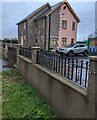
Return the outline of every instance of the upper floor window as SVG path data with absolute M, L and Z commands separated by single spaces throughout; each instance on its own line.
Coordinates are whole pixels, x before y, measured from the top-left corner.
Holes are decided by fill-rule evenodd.
M 35 22 L 35 28 L 38 28 L 38 22 Z
M 24 23 L 24 29 L 26 29 L 26 23 Z
M 67 29 L 67 21 L 63 20 L 62 21 L 62 29 Z
M 75 22 L 72 22 L 72 30 L 75 30 Z
M 36 43 L 38 43 L 38 40 L 36 38 Z
M 67 38 L 62 38 L 62 46 L 66 46 L 67 42 Z

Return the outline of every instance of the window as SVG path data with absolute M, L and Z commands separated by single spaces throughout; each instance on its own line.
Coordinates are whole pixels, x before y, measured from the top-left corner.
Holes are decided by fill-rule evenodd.
M 71 43 L 73 44 L 74 43 L 74 39 L 71 39 Z
M 62 29 L 67 29 L 67 21 L 62 20 Z
M 62 46 L 66 46 L 67 42 L 67 38 L 62 38 Z
M 57 37 L 51 37 L 51 45 L 57 45 Z
M 26 23 L 24 23 L 24 29 L 26 29 Z
M 66 9 L 66 6 L 64 6 L 63 9 Z
M 73 48 L 79 48 L 80 46 L 81 45 L 77 45 Z
M 72 25 L 72 30 L 75 30 L 75 22 L 73 22 Z
M 80 45 L 80 47 L 85 47 L 85 45 Z
M 51 43 L 52 45 L 56 45 L 56 41 L 54 40 L 52 40 Z
M 37 38 L 36 40 L 36 44 L 38 42 Z
M 35 25 L 36 28 L 38 28 L 38 22 L 36 22 Z

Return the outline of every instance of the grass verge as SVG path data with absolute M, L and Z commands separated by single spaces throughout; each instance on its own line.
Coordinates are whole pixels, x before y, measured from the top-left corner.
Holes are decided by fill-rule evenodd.
M 2 84 L 3 86 L 2 91 L 3 95 L 2 108 L 2 117 L 5 118 L 31 118 L 29 119 L 34 118 L 54 118 L 55 116 L 54 110 L 48 105 L 45 102 L 41 97 L 42 96 L 39 96 L 35 89 L 24 80 L 19 73 L 17 69 L 12 69 L 14 70 L 6 71 L 5 71 L 2 73 L 3 77 L 2 76 L 3 80 Z

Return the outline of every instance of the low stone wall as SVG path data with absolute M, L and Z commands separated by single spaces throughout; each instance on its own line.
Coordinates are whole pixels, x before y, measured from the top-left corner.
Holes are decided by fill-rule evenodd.
M 16 65 L 17 63 L 17 57 L 16 53 L 11 52 L 13 51 L 8 51 L 8 59 L 11 63 Z
M 17 51 L 17 44 L 11 44 L 13 43 L 9 44 L 11 43 L 5 43 L 5 49 L 2 45 L 2 58 L 8 59 L 10 63 L 17 64 L 17 53 L 14 52 L 10 50 L 8 50 L 8 47 L 13 48 L 15 48 Z
M 19 55 L 18 56 L 18 62 L 17 64 L 21 74 L 23 75 L 25 79 L 37 89 L 40 94 L 46 101 L 48 103 L 55 109 L 57 117 L 60 118 L 95 118 L 96 114 L 96 110 L 95 103 L 96 105 L 95 94 L 96 91 L 95 84 L 94 74 L 90 73 L 89 85 L 88 89 L 83 88 L 70 81 L 63 77 L 51 71 L 40 65 L 34 63 L 36 62 L 34 60 L 35 54 L 34 52 L 33 55 L 32 60 L 25 59 L 25 58 Z M 91 58 L 90 68 L 91 69 L 93 64 L 91 64 L 93 62 Z M 91 74 L 92 74 L 92 78 L 91 79 Z M 97 76 L 96 73 L 95 75 Z

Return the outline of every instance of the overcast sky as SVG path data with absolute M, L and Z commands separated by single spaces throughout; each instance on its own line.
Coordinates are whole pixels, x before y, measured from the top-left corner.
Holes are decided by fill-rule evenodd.
M 49 1 L 44 0 L 46 1 L 45 3 L 39 2 L 3 2 L 2 5 L 2 12 L 1 9 L 0 10 L 0 18 L 3 18 L 2 19 L 2 23 L 1 22 L 0 20 L 0 24 L 2 24 L 2 30 L 2 35 L 0 32 L 0 38 L 8 37 L 9 38 L 13 37 L 17 37 L 18 33 L 16 32 L 18 31 L 17 28 L 16 23 L 22 19 L 27 15 L 32 12 L 32 11 L 36 9 L 47 2 Z M 83 40 L 87 38 L 89 34 L 93 33 L 95 30 L 95 2 L 70 2 L 70 3 L 74 10 L 77 14 L 79 17 L 81 21 L 78 26 L 77 39 L 78 40 Z M 52 3 L 52 2 L 49 3 L 52 5 L 56 3 L 57 2 Z M 1 8 L 1 2 L 0 4 L 0 8 Z M 1 13 L 2 13 L 2 17 L 1 17 Z

